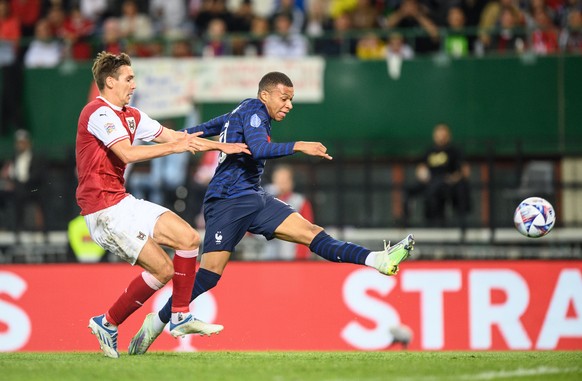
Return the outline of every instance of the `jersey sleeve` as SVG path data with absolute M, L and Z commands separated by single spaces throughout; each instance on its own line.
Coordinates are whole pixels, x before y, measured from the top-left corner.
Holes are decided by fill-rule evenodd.
M 163 130 L 163 126 L 157 121 L 151 118 L 145 113 L 140 110 L 136 110 L 140 112 L 140 121 L 137 127 L 136 131 L 135 138 L 148 142 L 152 141 L 154 139 L 161 134 Z
M 220 135 L 222 128 L 226 122 L 230 114 L 229 113 L 219 116 L 199 125 L 184 129 L 183 130 L 190 134 L 197 132 L 203 132 L 203 136 L 202 134 L 201 137 L 209 137 L 216 136 Z
M 109 147 L 118 142 L 124 139 L 129 139 L 129 136 L 121 121 L 109 107 L 103 106 L 95 110 L 89 117 L 87 129 L 90 133 L 96 137 L 107 147 Z
M 270 129 L 268 116 L 262 112 L 258 111 L 250 114 L 242 120 L 243 126 L 243 132 L 245 137 L 245 141 L 251 152 L 254 159 L 260 160 L 263 159 L 269 159 L 292 155 L 293 153 L 294 142 L 284 143 L 274 143 L 270 142 L 270 138 L 269 131 Z

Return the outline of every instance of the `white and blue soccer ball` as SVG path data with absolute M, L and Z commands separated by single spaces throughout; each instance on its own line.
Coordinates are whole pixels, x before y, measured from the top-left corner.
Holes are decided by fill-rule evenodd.
M 516 209 L 514 215 L 514 224 L 517 230 L 524 236 L 532 238 L 538 238 L 543 236 L 550 232 L 554 225 L 556 220 L 555 211 L 552 205 L 545 199 L 538 197 L 529 197 L 521 202 Z

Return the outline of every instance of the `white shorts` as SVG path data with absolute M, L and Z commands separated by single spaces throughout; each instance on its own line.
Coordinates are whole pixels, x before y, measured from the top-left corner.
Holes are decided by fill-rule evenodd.
M 159 217 L 170 209 L 129 195 L 117 204 L 97 212 L 84 216 L 92 238 L 98 245 L 133 265 L 137 260 L 139 254 L 147 241 L 148 237 L 153 237 L 154 229 Z

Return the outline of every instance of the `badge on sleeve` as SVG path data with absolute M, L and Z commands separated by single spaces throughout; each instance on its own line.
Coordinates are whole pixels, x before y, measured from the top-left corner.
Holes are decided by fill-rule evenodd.
M 113 123 L 109 122 L 108 122 L 106 123 L 105 123 L 104 127 L 107 134 L 110 134 L 115 131 L 115 125 Z
M 251 116 L 250 122 L 251 126 L 255 128 L 259 127 L 261 124 L 261 120 L 256 113 Z

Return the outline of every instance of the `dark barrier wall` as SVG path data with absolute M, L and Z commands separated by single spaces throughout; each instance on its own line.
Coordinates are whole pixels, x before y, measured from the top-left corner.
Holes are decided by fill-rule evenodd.
M 321 104 L 295 104 L 295 109 L 284 122 L 274 127 L 274 138 L 279 141 L 290 140 L 318 140 L 330 145 L 371 139 L 390 142 L 370 148 L 379 153 L 397 156 L 414 156 L 421 152 L 430 138 L 432 127 L 442 120 L 452 126 L 456 141 L 464 143 L 468 154 L 479 155 L 486 153 L 487 142 L 492 142 L 497 152 L 513 152 L 516 141 L 522 141 L 525 154 L 580 154 L 582 110 L 582 57 L 553 57 L 509 58 L 489 58 L 449 60 L 430 58 L 404 62 L 400 79 L 389 78 L 385 61 L 365 62 L 354 60 L 329 60 L 326 65 L 325 80 L 325 101 Z M 54 157 L 66 157 L 74 143 L 78 114 L 86 102 L 92 80 L 89 62 L 66 68 L 26 70 L 24 76 L 24 108 L 26 122 L 38 146 Z M 202 117 L 206 119 L 231 110 L 233 104 L 208 104 L 201 107 Z M 7 147 L 10 137 L 2 137 L 2 148 Z M 256 89 L 249 89 L 249 97 L 256 95 Z

